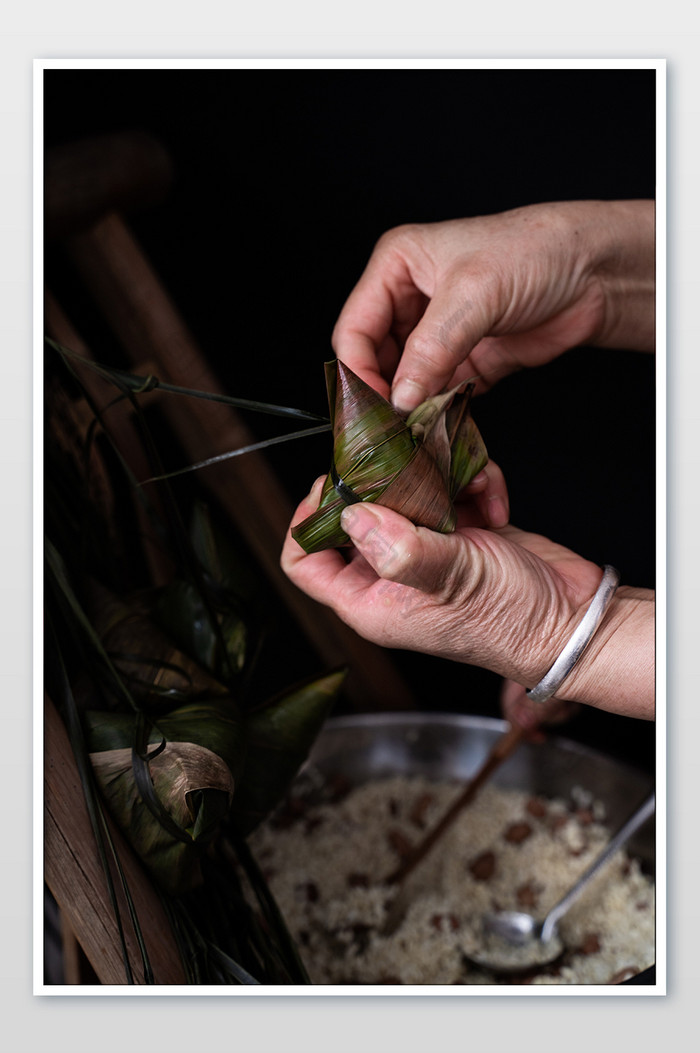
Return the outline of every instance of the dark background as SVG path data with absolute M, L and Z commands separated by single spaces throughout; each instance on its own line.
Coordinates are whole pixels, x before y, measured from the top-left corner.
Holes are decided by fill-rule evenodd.
M 46 148 L 113 131 L 143 129 L 158 137 L 172 159 L 175 178 L 166 200 L 130 217 L 132 227 L 229 393 L 327 413 L 322 363 L 332 356 L 329 334 L 380 233 L 397 224 L 488 213 L 537 202 L 589 198 L 651 198 L 655 190 L 655 72 L 651 70 L 316 70 L 102 70 L 46 70 L 44 108 Z M 509 484 L 513 523 L 549 535 L 595 561 L 617 565 L 624 583 L 653 587 L 655 579 L 654 359 L 634 352 L 575 349 L 545 368 L 512 376 L 477 401 L 474 413 L 493 459 L 502 466 Z M 417 655 L 397 653 L 395 658 L 416 685 L 427 709 L 497 714 L 499 679 L 492 674 Z M 654 762 L 654 726 L 587 710 L 567 726 L 566 734 L 646 767 Z M 296 504 L 329 462 L 326 436 L 277 449 L 269 454 Z M 47 279 L 60 288 L 71 283 L 70 268 L 53 251 L 47 253 Z M 262 436 L 280 426 L 254 422 Z M 78 321 L 90 336 L 87 315 Z

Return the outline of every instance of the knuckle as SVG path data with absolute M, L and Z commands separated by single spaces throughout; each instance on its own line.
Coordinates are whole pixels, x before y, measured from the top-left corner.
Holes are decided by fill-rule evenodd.
M 374 528 L 369 531 L 362 544 L 363 554 L 370 562 L 379 576 L 387 581 L 402 584 L 409 584 L 415 579 L 419 565 L 422 559 L 422 545 L 416 529 L 412 524 L 397 528 Z
M 460 348 L 451 346 L 444 332 L 431 326 L 429 331 L 422 329 L 411 334 L 406 342 L 404 353 L 409 353 L 415 365 L 431 370 L 436 367 L 443 372 L 446 365 L 451 368 L 460 363 Z
M 388 537 L 383 534 L 378 533 L 369 538 L 368 555 L 380 576 L 391 581 L 403 582 L 406 575 L 410 574 L 413 563 L 413 547 L 405 534 L 398 537 Z
M 388 544 L 380 554 L 380 560 L 382 576 L 401 583 L 410 584 L 415 578 L 420 568 L 420 555 L 417 551 L 417 545 L 408 537 L 404 535 Z
M 419 244 L 422 234 L 423 228 L 421 224 L 413 223 L 407 223 L 393 227 L 383 233 L 376 242 L 373 255 L 377 257 L 382 257 L 394 255 L 398 253 L 402 254 L 411 247 Z
M 454 554 L 453 558 L 443 563 L 440 577 L 436 584 L 435 594 L 442 606 L 453 608 L 468 606 L 472 603 L 482 576 L 482 565 L 479 552 L 470 549 L 468 553 L 463 545 Z
M 377 248 L 385 249 L 388 247 L 394 247 L 398 241 L 400 242 L 410 235 L 415 228 L 414 224 L 405 223 L 395 226 L 383 232 L 375 244 Z

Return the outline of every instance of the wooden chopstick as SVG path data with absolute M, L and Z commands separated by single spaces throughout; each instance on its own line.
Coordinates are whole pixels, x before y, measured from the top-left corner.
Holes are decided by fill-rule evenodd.
M 526 735 L 525 729 L 512 724 L 498 739 L 479 769 L 438 822 L 402 861 L 398 867 L 385 879 L 385 884 L 402 886 L 408 877 L 453 823 L 462 810 L 470 803 L 484 784 L 492 774 L 514 751 Z M 405 914 L 409 902 L 404 888 L 400 887 L 398 892 L 392 902 L 386 919 L 381 929 L 382 935 L 388 935 L 395 930 Z

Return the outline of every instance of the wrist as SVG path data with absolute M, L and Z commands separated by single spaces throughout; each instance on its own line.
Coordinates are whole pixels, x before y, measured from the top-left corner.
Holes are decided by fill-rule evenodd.
M 655 213 L 653 201 L 591 202 L 590 221 L 590 273 L 601 292 L 603 307 L 600 325 L 591 342 L 603 347 L 652 351 L 655 345 Z
M 613 599 L 619 583 L 619 573 L 614 567 L 606 565 L 599 584 L 590 601 L 554 662 L 536 686 L 526 691 L 530 701 L 538 703 L 544 702 L 553 697 L 575 668 L 600 626 Z
M 654 672 L 655 608 L 653 591 L 621 586 L 612 600 L 604 618 L 586 650 L 556 694 L 559 699 L 579 702 L 620 714 L 643 719 L 654 719 Z

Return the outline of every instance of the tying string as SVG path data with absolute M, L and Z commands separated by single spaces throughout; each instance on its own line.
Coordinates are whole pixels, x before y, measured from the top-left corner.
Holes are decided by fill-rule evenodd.
M 363 499 L 356 494 L 344 481 L 338 474 L 334 460 L 331 464 L 330 473 L 334 488 L 341 499 L 348 505 L 356 503 L 360 503 Z

